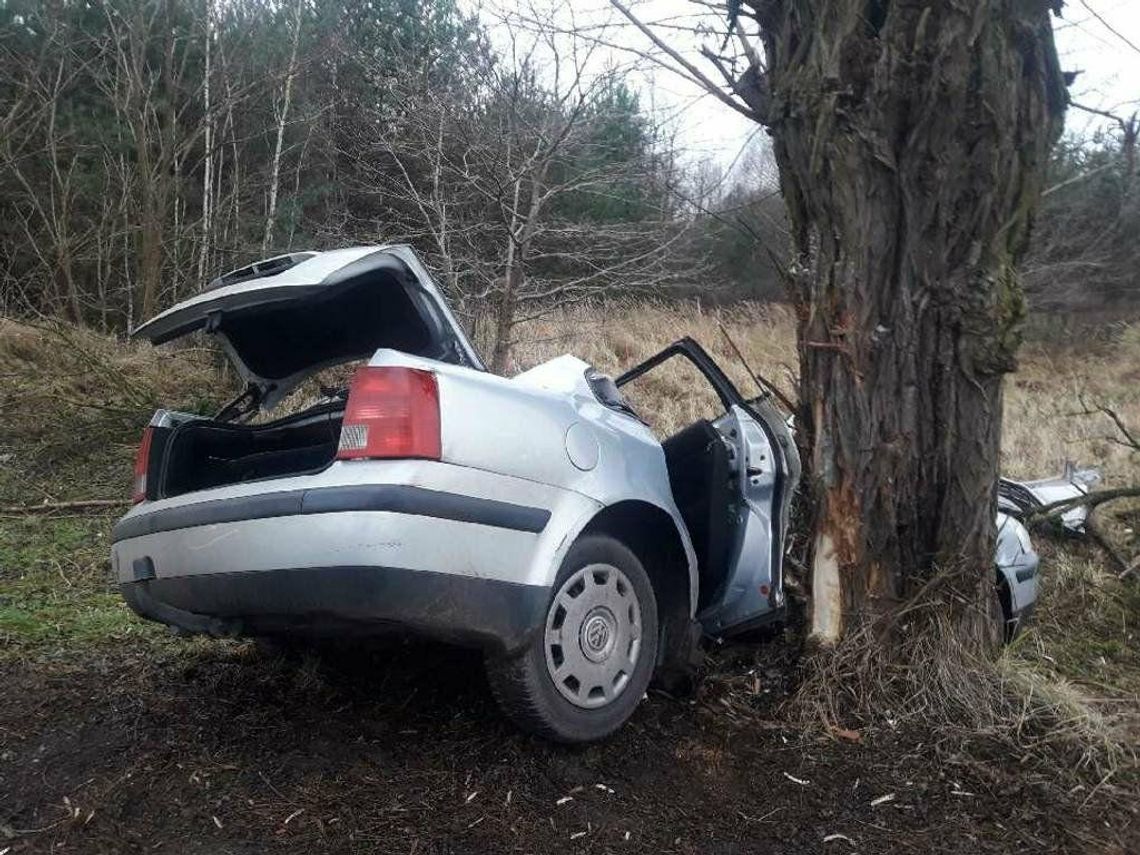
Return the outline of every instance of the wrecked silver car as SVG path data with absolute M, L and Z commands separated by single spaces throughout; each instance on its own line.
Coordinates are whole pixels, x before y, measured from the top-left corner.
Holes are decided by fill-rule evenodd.
M 136 332 L 158 345 L 200 330 L 217 338 L 248 385 L 243 396 L 213 418 L 159 409 L 144 434 L 135 466 L 134 507 L 114 526 L 112 559 L 124 598 L 138 614 L 187 632 L 229 636 L 362 635 L 397 630 L 482 648 L 495 697 L 516 723 L 553 739 L 577 743 L 605 737 L 629 718 L 654 676 L 687 665 L 702 635 L 726 636 L 779 620 L 785 608 L 783 561 L 791 501 L 801 469 L 785 416 L 766 400 L 746 400 L 698 343 L 684 338 L 614 380 L 573 356 L 561 356 L 508 379 L 488 373 L 423 264 L 408 246 L 379 246 L 281 256 L 226 274 L 205 291 L 155 317 Z M 659 438 L 629 405 L 620 387 L 676 358 L 694 366 L 719 402 L 720 414 Z M 997 578 L 1009 623 L 1016 624 L 1036 600 L 1037 557 L 1022 524 L 1005 513 L 999 519 Z M 249 422 L 321 368 L 366 359 L 345 388 L 331 390 L 305 411 L 263 423 Z M 1019 484 L 1031 496 L 1043 488 Z

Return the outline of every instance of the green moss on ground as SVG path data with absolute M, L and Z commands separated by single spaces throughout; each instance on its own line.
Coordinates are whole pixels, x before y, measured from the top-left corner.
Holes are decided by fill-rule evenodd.
M 91 517 L 36 517 L 0 519 L 0 651 L 18 654 L 36 653 L 49 654 L 130 640 L 153 641 L 166 637 L 161 627 L 141 620 L 131 612 L 118 593 L 109 566 L 109 532 L 113 517 L 100 515 Z

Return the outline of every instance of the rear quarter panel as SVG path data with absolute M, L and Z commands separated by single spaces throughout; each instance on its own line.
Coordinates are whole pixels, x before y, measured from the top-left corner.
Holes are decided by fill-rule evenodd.
M 689 536 L 674 501 L 661 445 L 651 430 L 636 419 L 603 406 L 595 398 L 584 377 L 589 365 L 573 356 L 562 356 L 509 379 L 486 372 L 415 358 L 394 350 L 379 350 L 371 360 L 372 365 L 405 365 L 435 372 L 440 395 L 442 460 L 447 463 L 527 480 L 571 491 L 604 506 L 632 500 L 645 502 L 663 510 L 673 519 L 689 562 L 691 604 L 695 606 L 697 590 L 696 564 Z M 594 515 L 592 511 L 550 535 L 550 545 L 536 561 L 547 562 L 551 582 L 568 547 Z

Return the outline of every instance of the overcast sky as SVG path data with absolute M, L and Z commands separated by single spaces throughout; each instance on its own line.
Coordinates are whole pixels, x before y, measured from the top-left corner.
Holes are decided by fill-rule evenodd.
M 1092 107 L 1127 114 L 1140 110 L 1140 0 L 1067 0 L 1063 19 L 1054 19 L 1055 34 L 1063 69 L 1082 71 L 1071 91 L 1074 100 Z M 695 87 L 661 69 L 652 73 L 645 90 L 656 106 L 676 115 L 681 138 L 693 159 L 710 158 L 725 166 L 731 165 L 744 142 L 755 133 L 756 125 Z M 658 22 L 661 34 L 681 39 L 681 32 L 670 26 L 691 26 L 700 7 L 686 0 L 643 0 L 633 6 L 641 20 Z M 1068 112 L 1067 132 L 1083 134 L 1105 124 L 1105 120 L 1074 109 Z M 620 34 L 621 41 L 644 46 L 649 42 L 633 30 Z M 712 69 L 694 51 L 688 56 L 706 72 Z M 606 0 L 590 0 L 598 15 L 607 7 Z M 580 5 L 581 14 L 590 14 Z

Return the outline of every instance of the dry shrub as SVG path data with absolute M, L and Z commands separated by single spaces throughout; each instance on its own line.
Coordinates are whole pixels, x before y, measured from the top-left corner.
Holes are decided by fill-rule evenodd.
M 946 576 L 903 607 L 901 621 L 868 621 L 830 648 L 809 647 L 801 663 L 801 684 L 786 706 L 787 715 L 807 727 L 872 729 L 918 727 L 934 736 L 935 747 L 957 752 L 964 743 L 982 741 L 1004 745 L 1047 764 L 1058 776 L 1103 779 L 1117 773 L 1138 768 L 1130 716 L 1090 693 L 1088 686 L 1066 677 L 1027 651 L 1037 643 L 1038 631 L 1025 632 L 995 658 L 966 636 L 946 600 L 955 598 L 953 578 Z
M 0 318 L 0 370 L 5 381 L 2 403 L 4 414 L 14 419 L 7 424 L 19 428 L 50 428 L 68 421 L 64 417 L 78 408 L 123 416 L 129 423 L 146 422 L 152 409 L 164 402 L 211 401 L 227 393 L 220 383 L 219 360 L 204 348 L 156 349 L 147 344 L 126 343 L 112 336 L 61 323 L 31 325 Z M 27 413 L 29 404 L 34 407 L 35 418 L 19 418 L 21 405 Z

